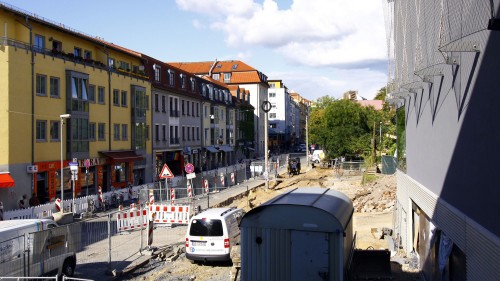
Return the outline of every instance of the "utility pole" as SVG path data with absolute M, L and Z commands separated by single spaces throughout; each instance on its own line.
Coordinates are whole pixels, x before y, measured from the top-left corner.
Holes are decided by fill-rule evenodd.
M 309 167 L 309 151 L 308 134 L 308 119 L 309 109 L 307 106 L 306 113 L 306 161 L 307 165 L 305 166 Z
M 375 150 L 376 134 L 376 126 L 375 128 L 376 124 L 374 120 L 373 129 L 372 146 L 372 158 L 373 164 L 377 165 L 376 164 L 375 155 Z

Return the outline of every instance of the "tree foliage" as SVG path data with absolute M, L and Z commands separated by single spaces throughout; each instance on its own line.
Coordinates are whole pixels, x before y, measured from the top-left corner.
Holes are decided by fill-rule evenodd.
M 367 157 L 372 154 L 373 142 L 377 145 L 376 150 L 382 148 L 382 152 L 388 152 L 395 142 L 391 135 L 395 134 L 395 125 L 394 112 L 388 105 L 384 105 L 384 110 L 376 110 L 372 107 L 362 107 L 359 103 L 349 100 L 336 100 L 327 96 L 319 99 L 317 105 L 312 111 L 310 115 L 309 128 L 309 142 L 319 145 L 322 149 L 326 150 L 327 157 L 348 156 Z M 381 88 L 377 95 L 379 98 L 385 97 L 385 88 Z M 382 134 L 383 138 L 381 147 L 379 139 Z M 382 126 L 382 132 L 379 130 Z M 375 132 L 375 140 L 373 137 Z

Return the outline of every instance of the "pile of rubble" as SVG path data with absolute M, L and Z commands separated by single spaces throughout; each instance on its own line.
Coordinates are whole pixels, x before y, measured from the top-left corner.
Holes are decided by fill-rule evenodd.
M 369 183 L 358 190 L 357 191 L 352 199 L 355 212 L 367 213 L 376 212 L 386 212 L 393 211 L 395 205 L 396 193 L 396 182 L 394 176 L 381 176 L 376 181 Z

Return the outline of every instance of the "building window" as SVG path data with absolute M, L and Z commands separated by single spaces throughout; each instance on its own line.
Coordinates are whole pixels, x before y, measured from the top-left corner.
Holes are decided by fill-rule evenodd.
M 113 58 L 109 58 L 108 60 L 108 64 L 109 68 L 115 68 L 115 59 Z
M 162 125 L 162 140 L 165 141 L 167 140 L 167 138 L 166 125 Z
M 160 140 L 160 131 L 159 126 L 157 123 L 155 126 L 155 140 L 158 141 Z
M 231 77 L 231 73 L 224 73 L 224 82 L 226 83 L 230 82 Z
M 196 103 L 196 116 L 199 117 L 200 117 L 199 110 L 199 108 L 200 104 L 198 103 Z
M 58 121 L 51 121 L 50 130 L 50 137 L 51 141 L 59 141 L 60 139 L 59 132 L 60 134 L 60 122 Z
M 120 98 L 119 94 L 119 90 L 115 89 L 113 91 L 113 105 L 118 106 L 119 106 Z
M 45 96 L 47 95 L 46 90 L 46 76 L 44 75 L 37 74 L 36 77 L 36 94 L 41 96 Z
M 186 139 L 185 131 L 185 127 L 183 125 L 182 130 L 182 140 L 185 141 Z
M 175 76 L 175 72 L 174 72 L 170 70 L 168 71 L 169 75 L 169 84 L 170 86 L 174 86 Z
M 192 112 L 191 110 L 192 113 L 193 118 L 195 115 L 195 104 L 193 101 L 191 104 Z
M 105 104 L 105 88 L 100 86 L 98 88 L 98 103 L 101 104 Z
M 40 52 L 44 52 L 45 50 L 45 40 L 44 36 L 40 36 L 42 35 L 35 34 L 34 39 L 34 47 L 35 51 Z
M 47 137 L 46 135 L 46 131 L 47 121 L 43 120 L 37 120 L 36 123 L 36 141 L 46 141 Z
M 184 115 L 185 115 L 185 104 L 184 100 L 181 100 L 181 114 Z
M 193 78 L 191 78 L 190 82 L 191 80 L 191 91 L 193 91 L 194 93 L 195 89 L 195 79 Z
M 190 101 L 186 101 L 187 116 L 190 116 Z
M 123 140 L 127 140 L 128 138 L 128 125 L 126 124 L 122 124 L 121 129 L 122 129 L 121 134 L 122 137 L 120 138 Z
M 276 113 L 269 113 L 269 118 L 276 118 Z
M 157 94 L 155 94 L 155 111 L 158 112 L 159 112 L 159 95 Z
M 92 60 L 92 52 L 88 50 L 84 50 L 84 59 L 88 61 Z
M 59 78 L 55 77 L 50 77 L 50 97 L 55 98 L 59 98 L 60 96 L 60 82 Z
M 161 68 L 160 66 L 154 65 L 154 78 L 156 82 L 160 82 L 161 80 Z
M 88 112 L 88 79 L 82 77 L 78 77 L 79 74 L 73 73 L 78 76 L 72 76 L 68 82 L 71 88 L 71 110 L 81 112 Z
M 99 123 L 98 126 L 98 139 L 102 141 L 103 140 L 105 140 L 105 123 Z
M 166 110 L 166 96 L 162 95 L 162 112 L 164 112 L 165 114 Z
M 272 98 L 276 97 L 276 93 L 269 93 L 269 97 Z
M 89 102 L 95 103 L 96 100 L 95 93 L 96 86 L 94 85 L 89 85 L 89 87 L 88 98 Z
M 195 139 L 195 127 L 191 127 L 191 133 L 193 142 Z
M 119 69 L 122 70 L 130 71 L 130 64 L 126 62 L 122 61 L 119 61 Z
M 212 79 L 217 80 L 218 81 L 220 77 L 219 74 L 212 74 Z
M 83 59 L 82 53 L 82 49 L 77 47 L 74 47 L 74 53 L 73 53 L 75 58 L 78 58 Z
M 113 127 L 113 132 L 114 140 L 120 140 L 120 125 L 118 124 L 114 124 Z
M 52 42 L 52 51 L 61 52 L 62 50 L 62 42 L 54 40 Z
M 174 127 L 172 126 L 169 127 L 170 135 L 170 144 L 171 144 L 175 143 L 174 136 Z
M 121 91 L 121 105 L 122 107 L 126 107 L 127 105 L 127 91 Z
M 181 84 L 182 89 L 185 89 L 186 87 L 186 83 L 185 79 L 186 81 L 186 76 L 184 74 L 180 74 Z
M 96 123 L 89 123 L 89 140 L 95 140 L 96 138 Z
M 200 127 L 195 128 L 197 129 L 197 134 L 196 132 L 197 136 L 197 140 L 200 140 Z

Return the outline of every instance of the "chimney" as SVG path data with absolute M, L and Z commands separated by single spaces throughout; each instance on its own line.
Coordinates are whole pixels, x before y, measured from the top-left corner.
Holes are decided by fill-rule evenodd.
M 216 58 L 210 69 L 208 74 L 211 79 L 213 69 L 214 69 L 218 61 L 217 62 L 217 58 Z

